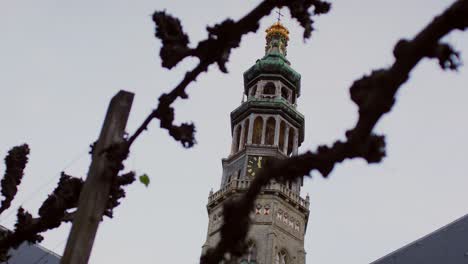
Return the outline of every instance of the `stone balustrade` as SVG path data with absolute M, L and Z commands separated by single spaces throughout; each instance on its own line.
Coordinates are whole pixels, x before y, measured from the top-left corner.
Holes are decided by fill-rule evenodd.
M 290 202 L 292 202 L 295 206 L 299 206 L 308 211 L 309 205 L 309 201 L 308 196 L 306 199 L 302 198 L 299 194 L 293 191 L 283 184 L 271 182 L 265 186 L 262 191 L 266 193 L 272 193 L 280 195 L 285 198 Z M 214 193 L 210 193 L 208 200 L 208 208 L 215 204 L 227 197 L 229 194 L 237 192 L 245 191 L 249 188 L 251 181 L 249 180 L 232 180 L 222 188 L 218 191 Z

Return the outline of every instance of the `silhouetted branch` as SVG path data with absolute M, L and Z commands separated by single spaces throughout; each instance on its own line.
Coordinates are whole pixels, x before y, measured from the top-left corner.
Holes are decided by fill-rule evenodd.
M 194 136 L 195 129 L 193 124 L 183 123 L 179 126 L 174 125 L 174 110 L 171 106 L 177 98 L 187 99 L 189 95 L 184 91 L 190 83 L 196 80 L 199 74 L 207 70 L 211 64 L 216 63 L 222 72 L 227 73 L 226 63 L 227 63 L 232 49 L 237 48 L 240 44 L 242 36 L 248 33 L 257 31 L 259 27 L 259 20 L 263 17 L 269 15 L 274 8 L 288 7 L 291 14 L 301 25 L 304 29 L 304 38 L 309 38 L 314 28 L 312 16 L 327 13 L 330 8 L 330 3 L 320 0 L 265 0 L 250 12 L 238 21 L 227 19 L 219 24 L 207 28 L 209 35 L 207 39 L 199 42 L 196 48 L 188 48 L 189 38 L 183 30 L 180 20 L 164 12 L 154 12 L 153 19 L 156 25 L 156 31 L 155 36 L 161 40 L 163 45 L 160 52 L 160 56 L 162 60 L 162 66 L 170 69 L 187 57 L 192 56 L 199 58 L 199 64 L 191 71 L 186 74 L 184 78 L 170 93 L 161 95 L 158 106 L 145 120 L 135 133 L 129 139 L 129 146 L 145 130 L 154 117 L 161 121 L 161 127 L 167 129 L 174 139 L 181 142 L 184 147 L 191 148 L 196 142 Z M 307 11 L 313 7 L 312 14 Z
M 16 248 L 25 241 L 32 243 L 36 243 L 42 241 L 43 237 L 39 234 L 43 232 L 60 226 L 62 219 L 65 215 L 67 210 L 76 207 L 81 188 L 83 184 L 83 180 L 62 173 L 58 185 L 45 201 L 39 209 L 39 217 L 35 218 L 21 207 L 19 209 L 17 215 L 17 222 L 15 225 L 15 229 L 13 232 L 9 231 L 4 238 L 0 240 L 0 256 L 5 256 L 10 248 Z
M 128 173 L 115 177 L 110 191 L 109 198 L 106 210 L 105 209 L 104 215 L 108 216 L 110 218 L 114 217 L 113 216 L 113 209 L 119 205 L 120 205 L 119 199 L 120 201 L 120 199 L 125 197 L 125 192 L 122 187 L 130 184 L 134 182 L 136 178 L 135 177 L 135 173 L 133 172 L 128 172 Z
M 79 198 L 83 183 L 82 179 L 67 175 L 63 171 L 57 186 L 40 207 L 38 212 L 39 216 L 35 218 L 21 207 L 19 209 L 17 215 L 17 220 L 14 231 L 7 231 L 5 235 L 0 240 L 0 261 L 4 261 L 8 258 L 7 253 L 10 248 L 16 248 L 24 242 L 35 243 L 41 242 L 43 238 L 40 233 L 59 227 L 62 222 L 72 222 L 76 211 L 69 211 L 77 208 Z M 112 218 L 112 210 L 120 204 L 118 200 L 126 196 L 122 186 L 132 183 L 135 179 L 135 175 L 133 171 L 120 176 L 116 176 L 111 187 L 111 191 L 109 197 L 108 207 L 106 208 L 105 215 Z
M 438 43 L 434 48 L 428 55 L 429 58 L 434 58 L 438 59 L 440 67 L 445 70 L 445 69 L 456 70 L 461 64 L 461 62 L 459 56 L 459 52 L 455 51 L 451 45 L 443 43 Z
M 225 204 L 223 210 L 224 222 L 221 228 L 221 240 L 215 248 L 208 251 L 201 259 L 202 264 L 216 264 L 223 260 L 226 254 L 240 256 L 245 248 L 244 242 L 248 233 L 250 220 L 249 213 L 254 209 L 254 202 L 262 187 L 272 180 L 283 182 L 292 181 L 300 177 L 309 176 L 312 170 L 317 170 L 326 178 L 336 165 L 346 159 L 362 157 L 369 163 L 380 162 L 385 155 L 385 144 L 384 137 L 373 135 L 372 130 L 380 118 L 386 113 L 390 111 L 395 101 L 394 97 L 398 89 L 408 78 L 411 71 L 423 57 L 437 58 L 442 68 L 456 70 L 459 65 L 454 59 L 458 59 L 458 54 L 448 45 L 439 43 L 440 39 L 451 31 L 456 29 L 465 30 L 468 26 L 468 0 L 458 0 L 441 15 L 437 17 L 411 41 L 402 40 L 396 46 L 394 52 L 396 60 L 390 68 L 374 71 L 370 76 L 366 76 L 354 82 L 350 89 L 351 99 L 359 106 L 359 118 L 355 127 L 346 133 L 347 140 L 343 142 L 339 141 L 335 142 L 332 147 L 320 146 L 315 153 L 310 152 L 284 160 L 277 160 L 267 165 L 253 181 L 246 193 L 238 199 Z
M 24 170 L 28 161 L 28 155 L 30 150 L 27 144 L 22 144 L 24 145 L 14 147 L 10 150 L 5 158 L 6 171 L 4 177 L 1 182 L 1 193 L 6 198 L 2 201 L 0 209 L 0 214 L 4 211 L 10 207 L 11 203 L 15 196 L 17 192 L 17 188 L 21 182 L 22 178 L 24 174 Z
M 62 219 L 63 222 L 67 223 L 69 222 L 73 222 L 76 212 L 77 211 L 72 211 L 74 212 L 66 212 L 63 218 Z
M 168 129 L 170 135 L 176 140 L 181 142 L 184 147 L 192 147 L 195 143 L 194 135 L 195 129 L 194 125 L 184 123 L 180 126 L 173 125 L 174 117 L 174 109 L 170 106 L 178 97 L 185 98 L 189 96 L 185 93 L 185 89 L 190 82 L 194 81 L 199 74 L 207 69 L 208 65 L 204 64 L 199 64 L 194 70 L 187 72 L 184 78 L 177 87 L 168 94 L 164 94 L 160 96 L 158 108 L 151 113 L 137 130 L 128 140 L 128 146 L 129 148 L 134 141 L 143 131 L 147 129 L 148 124 L 152 121 L 153 118 L 159 118 L 161 121 L 160 126 L 163 128 Z
M 156 12 L 153 16 L 153 20 L 158 28 L 155 34 L 157 38 L 161 39 L 163 45 L 160 51 L 160 56 L 162 60 L 162 66 L 166 68 L 170 69 L 186 57 L 193 55 L 192 49 L 187 46 L 189 43 L 189 38 L 187 34 L 183 31 L 182 26 L 179 19 L 173 17 L 168 15 L 164 12 Z

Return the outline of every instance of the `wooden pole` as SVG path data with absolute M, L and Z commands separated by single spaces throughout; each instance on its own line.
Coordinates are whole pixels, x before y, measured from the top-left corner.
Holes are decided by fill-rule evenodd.
M 88 175 L 80 195 L 79 202 L 65 250 L 64 254 L 61 260 L 61 264 L 84 264 L 88 263 L 92 248 L 99 224 L 103 216 L 109 197 L 110 188 L 112 181 L 112 175 L 109 173 L 104 173 L 109 165 L 109 161 L 106 156 L 105 149 L 114 144 L 123 142 L 126 124 L 128 119 L 133 100 L 134 94 L 126 91 L 119 91 L 112 99 L 109 105 L 100 135 L 93 150 L 92 159 Z

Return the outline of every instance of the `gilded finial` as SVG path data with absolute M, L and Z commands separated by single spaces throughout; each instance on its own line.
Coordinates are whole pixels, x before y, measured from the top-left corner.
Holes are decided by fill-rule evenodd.
M 281 12 L 281 10 L 278 10 L 274 12 L 278 13 L 277 22 L 275 23 L 267 29 L 266 30 L 267 35 L 266 36 L 267 42 L 274 34 L 278 34 L 283 37 L 284 37 L 287 42 L 289 39 L 289 30 L 281 24 L 281 17 L 284 16 Z
M 289 39 L 289 31 L 281 22 L 281 16 L 283 16 L 280 11 L 275 11 L 278 15 L 277 22 L 276 22 L 268 28 L 266 30 L 266 46 L 265 48 L 266 54 L 278 52 L 285 56 L 286 56 L 286 51 L 287 43 Z
M 266 39 L 267 41 L 273 37 L 271 36 L 278 35 L 285 38 L 286 41 L 290 40 L 289 39 L 289 30 L 285 27 L 279 22 L 277 22 L 273 24 L 273 25 L 266 29 Z

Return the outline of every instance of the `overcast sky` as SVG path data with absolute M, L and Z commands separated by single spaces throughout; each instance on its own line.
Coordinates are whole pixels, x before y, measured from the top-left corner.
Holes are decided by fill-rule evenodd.
M 171 71 L 161 68 L 159 56 L 160 42 L 153 37 L 154 31 L 151 15 L 155 10 L 165 10 L 179 17 L 193 45 L 207 36 L 205 28 L 227 17 L 238 19 L 261 1 L 227 1 L 211 0 L 189 1 L 134 1 L 112 0 L 90 1 L 17 0 L 0 2 L 0 118 L 2 126 L 0 152 L 3 157 L 11 147 L 26 142 L 31 146 L 30 162 L 13 207 L 0 217 L 0 224 L 12 228 L 15 221 L 15 210 L 22 205 L 36 215 L 38 207 L 56 185 L 62 170 L 77 176 L 85 176 L 89 163 L 88 146 L 97 138 L 110 98 L 121 89 L 136 93 L 127 131 L 132 133 L 156 104 L 159 95 L 175 86 L 186 71 L 195 66 L 196 60 L 185 61 Z M 306 180 L 302 192 L 310 194 L 311 204 L 306 239 L 307 263 L 333 264 L 337 263 L 360 264 L 372 261 L 468 213 L 467 136 L 468 69 L 463 66 L 458 73 L 440 71 L 436 61 L 424 60 L 411 75 L 411 79 L 400 91 L 393 111 L 382 119 L 376 129 L 387 136 L 387 157 L 381 164 L 369 166 L 361 160 L 347 161 L 336 168 L 327 180 L 317 174 Z M 208 220 L 206 206 L 209 189 L 219 189 L 221 177 L 221 159 L 229 154 L 231 140 L 229 113 L 240 104 L 243 90 L 242 75 L 264 52 L 264 30 L 275 21 L 275 16 L 263 18 L 259 32 L 244 37 L 241 47 L 233 51 L 228 67 L 230 74 L 223 74 L 214 66 L 189 87 L 190 100 L 176 101 L 177 122 L 192 121 L 196 124 L 198 144 L 192 149 L 185 150 L 154 122 L 132 149 L 125 169 L 148 174 L 152 180 L 148 189 L 138 182 L 127 188 L 127 197 L 115 211 L 114 219 L 106 219 L 100 226 L 90 263 L 197 263 L 206 234 Z M 286 11 L 283 21 L 291 32 L 288 55 L 294 69 L 302 74 L 302 95 L 298 101 L 298 108 L 306 117 L 306 133 L 301 152 L 344 138 L 344 132 L 353 126 L 357 117 L 357 108 L 349 98 L 349 88 L 353 81 L 374 69 L 391 65 L 393 46 L 400 38 L 411 38 L 436 15 L 443 11 L 454 0 L 336 0 L 330 13 L 317 19 L 316 30 L 309 41 L 302 41 L 302 30 Z M 44 246 L 62 255 L 69 229 L 69 224 L 45 234 Z M 445 38 L 462 52 L 462 59 L 468 60 L 468 35 L 457 32 Z

